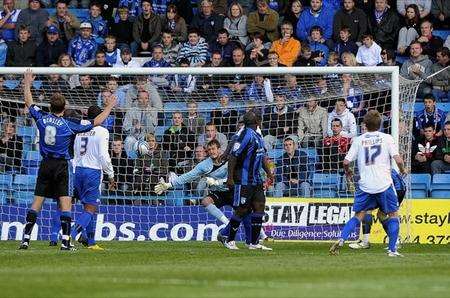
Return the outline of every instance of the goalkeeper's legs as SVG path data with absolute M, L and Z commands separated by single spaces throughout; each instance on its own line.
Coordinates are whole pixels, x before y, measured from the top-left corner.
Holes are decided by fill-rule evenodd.
M 202 200 L 202 205 L 204 206 L 208 213 L 221 222 L 226 225 L 229 223 L 229 220 L 224 214 L 214 203 L 214 201 L 212 197 L 208 196 Z
M 32 231 L 37 219 L 38 213 L 41 209 L 44 201 L 44 197 L 39 196 L 35 196 L 34 200 L 31 207 L 28 211 L 26 217 L 26 222 L 24 230 L 24 232 L 21 244 L 19 248 L 20 249 L 27 249 L 29 246 Z

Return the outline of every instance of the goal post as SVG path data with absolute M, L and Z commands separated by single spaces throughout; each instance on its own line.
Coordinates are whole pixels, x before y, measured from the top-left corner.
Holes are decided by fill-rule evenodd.
M 201 204 L 201 199 L 210 192 L 203 178 L 172 189 L 159 197 L 152 188 L 162 178 L 170 181 L 190 170 L 205 157 L 205 144 L 212 138 L 218 139 L 223 151 L 239 127 L 240 118 L 249 109 L 259 112 L 262 121 L 261 128 L 269 155 L 275 167 L 277 179 L 267 191 L 268 199 L 265 228 L 274 238 L 282 240 L 334 240 L 351 213 L 351 204 L 354 190 L 344 177 L 341 164 L 352 138 L 361 132 L 362 117 L 370 109 L 377 109 L 383 116 L 382 131 L 390 133 L 399 144 L 400 150 L 409 168 L 412 136 L 413 107 L 417 82 L 404 81 L 399 75 L 399 67 L 336 67 L 152 68 L 31 68 L 36 77 L 32 92 L 36 104 L 47 110 L 49 97 L 57 91 L 65 95 L 70 112 L 67 116 L 79 119 L 86 118 L 86 109 L 93 104 L 102 105 L 112 94 L 118 98 L 118 106 L 104 125 L 110 132 L 110 147 L 119 187 L 109 191 L 105 182 L 102 187 L 102 202 L 97 219 L 96 239 L 104 240 L 214 240 L 221 224 L 208 214 Z M 9 149 L 0 155 L 0 216 L 1 240 L 19 239 L 26 212 L 31 203 L 37 170 L 40 161 L 38 133 L 33 123 L 26 115 L 20 81 L 27 68 L 0 68 L 3 83 L 0 87 L 1 136 L 8 135 Z M 34 237 L 46 241 L 50 235 L 55 204 L 49 199 L 41 214 Z M 286 140 L 292 141 L 298 164 L 289 164 L 284 154 L 288 154 Z M 331 126 L 338 117 L 341 125 L 342 133 L 335 133 Z M 347 116 L 338 113 L 334 105 L 341 100 Z M 78 202 L 75 207 L 75 219 L 82 208 Z M 407 224 L 401 233 L 406 239 L 409 235 Z M 224 207 L 225 214 L 230 215 L 231 208 Z M 313 118 L 326 116 L 326 122 Z M 322 116 L 314 114 L 317 109 L 322 111 Z M 344 134 L 348 140 L 336 137 Z M 408 207 L 401 211 L 408 214 Z

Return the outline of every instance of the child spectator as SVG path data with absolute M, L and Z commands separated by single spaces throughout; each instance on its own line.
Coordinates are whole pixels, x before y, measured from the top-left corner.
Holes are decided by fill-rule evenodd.
M 363 43 L 364 44 L 359 47 L 356 57 L 356 61 L 360 64 L 361 64 L 365 66 L 375 66 L 380 63 L 382 62 L 381 55 L 381 47 L 374 41 L 372 36 L 369 34 L 365 34 L 362 41 Z
M 175 66 L 179 50 L 180 50 L 180 44 L 175 42 L 174 41 L 172 33 L 168 31 L 163 31 L 162 34 L 161 43 L 163 51 L 163 56 L 166 61 L 172 66 Z
M 107 35 L 105 39 L 105 46 L 106 62 L 111 66 L 118 63 L 120 59 L 120 49 L 117 48 L 116 43 L 116 37 L 115 37 L 111 35 Z
M 317 66 L 325 66 L 327 62 L 328 58 L 329 50 L 327 46 L 323 43 L 322 42 L 323 38 L 322 35 L 323 31 L 321 27 L 317 26 L 313 26 L 311 29 L 310 34 L 310 39 L 309 46 L 312 52 L 311 57 L 311 58 L 316 61 Z
M 355 54 L 356 54 L 358 50 L 358 46 L 357 45 L 354 41 L 350 40 L 350 29 L 347 27 L 342 27 L 339 32 L 339 41 L 335 44 L 334 51 L 338 53 L 339 57 L 341 57 L 344 52 L 349 52 Z
M 317 64 L 315 59 L 313 59 L 312 54 L 311 47 L 310 49 L 309 45 L 306 45 L 302 47 L 301 51 L 301 55 L 297 60 L 295 63 L 295 66 L 316 66 L 316 64 Z
M 96 2 L 92 2 L 90 5 L 89 14 L 88 18 L 83 22 L 89 22 L 92 26 L 92 36 L 95 40 L 98 45 L 103 45 L 105 41 L 104 39 L 107 35 L 108 31 L 107 21 L 103 19 L 101 15 L 102 9 L 100 4 Z
M 116 37 L 117 46 L 119 49 L 126 45 L 126 46 L 130 46 L 133 40 L 133 22 L 129 18 L 129 9 L 125 6 L 118 8 L 118 12 L 119 18 L 115 21 L 111 21 L 110 28 L 109 26 L 109 31 L 111 35 Z
M 257 32 L 253 35 L 252 39 L 252 43 L 249 44 L 246 49 L 247 49 L 247 55 L 252 62 L 257 66 L 261 66 L 267 64 L 268 62 L 267 55 L 268 57 L 269 49 L 265 46 L 268 45 L 263 42 L 263 35 Z

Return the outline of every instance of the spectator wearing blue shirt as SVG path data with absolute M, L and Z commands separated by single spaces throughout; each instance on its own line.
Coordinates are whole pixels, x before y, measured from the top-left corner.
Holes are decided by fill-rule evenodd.
M 362 89 L 354 84 L 352 74 L 342 74 L 341 79 L 342 83 L 342 87 L 340 95 L 346 99 L 347 107 L 355 116 L 357 120 L 362 120 L 362 118 L 366 114 L 367 110 L 365 106 L 365 102 L 363 100 L 363 93 Z
M 14 41 L 16 38 L 15 29 L 18 17 L 21 10 L 19 9 L 15 9 L 15 0 L 3 0 L 3 6 L 4 10 L 0 12 L 0 21 L 1 37 L 5 42 Z
M 223 28 L 224 18 L 220 15 L 215 12 L 214 13 L 213 4 L 210 0 L 201 1 L 200 11 L 194 17 L 190 27 L 198 29 L 201 35 L 205 38 L 206 42 L 210 43 L 214 41 L 217 37 L 219 30 Z
M 436 107 L 436 99 L 431 94 L 427 94 L 424 99 L 424 109 L 416 112 L 415 118 L 417 130 L 413 132 L 416 138 L 420 135 L 424 134 L 423 128 L 428 124 L 434 125 L 436 131 L 435 136 L 439 137 L 443 135 L 443 131 L 442 130 L 444 127 L 446 117 L 446 113 L 442 110 Z
M 104 44 L 105 40 L 103 39 L 107 36 L 108 30 L 107 21 L 103 19 L 101 15 L 102 9 L 99 3 L 94 2 L 90 4 L 89 16 L 85 21 L 85 22 L 89 22 L 91 23 L 93 28 L 92 35 L 94 37 L 97 44 L 100 45 Z
M 91 35 L 92 31 L 92 25 L 87 22 L 83 22 L 80 26 L 80 34 L 71 41 L 68 49 L 68 53 L 76 65 L 80 66 L 84 64 L 90 60 L 94 59 L 97 48 L 97 44 L 95 40 Z
M 121 52 L 119 48 L 117 48 L 116 39 L 116 37 L 111 35 L 107 35 L 105 39 L 105 53 L 106 61 L 110 67 L 111 66 L 112 66 L 120 61 Z
M 332 43 L 333 23 L 334 11 L 328 7 L 323 6 L 322 0 L 311 0 L 311 7 L 305 9 L 300 16 L 299 20 L 297 24 L 297 36 L 300 40 L 305 41 L 309 41 L 310 39 L 309 33 L 310 33 L 312 27 L 319 26 L 322 30 L 323 34 L 323 38 L 322 43 L 326 42 L 329 47 L 332 48 Z
M 152 58 L 141 66 L 143 67 L 158 68 L 171 67 L 170 63 L 166 61 L 163 57 L 163 49 L 161 45 L 156 45 L 153 47 L 152 54 Z M 160 87 L 169 85 L 169 81 L 170 77 L 166 75 L 154 75 L 149 77 L 149 80 L 157 86 Z
M 354 41 L 350 40 L 351 32 L 350 34 L 350 29 L 347 27 L 342 27 L 339 32 L 339 39 L 337 43 L 335 44 L 334 51 L 341 57 L 344 52 L 349 52 L 355 55 L 357 54 L 358 48 L 357 44 Z
M 329 51 L 328 47 L 323 43 L 322 44 L 323 39 L 322 34 L 323 32 L 321 27 L 317 26 L 313 26 L 311 29 L 309 46 L 311 50 L 312 54 L 311 53 L 311 58 L 317 62 L 315 63 L 319 66 L 324 66 L 327 64 Z

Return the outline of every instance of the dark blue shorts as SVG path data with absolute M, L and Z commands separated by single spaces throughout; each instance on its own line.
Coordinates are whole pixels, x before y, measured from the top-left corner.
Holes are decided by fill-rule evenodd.
M 384 191 L 380 193 L 374 194 L 370 194 L 360 190 L 356 190 L 354 202 L 353 209 L 355 213 L 363 211 L 373 210 L 378 208 L 385 214 L 397 211 L 399 207 L 398 198 L 393 186 L 391 186 Z
M 76 193 L 83 204 L 98 205 L 100 202 L 100 193 L 102 174 L 101 170 L 81 167 L 76 167 L 74 183 Z

